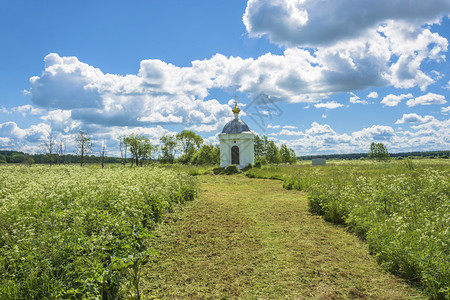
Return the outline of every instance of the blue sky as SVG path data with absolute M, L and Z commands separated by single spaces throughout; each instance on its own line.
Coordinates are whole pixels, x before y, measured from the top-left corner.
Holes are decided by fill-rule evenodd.
M 391 152 L 450 150 L 450 78 L 447 54 L 450 35 L 450 2 L 446 0 L 378 0 L 328 0 L 170 1 L 8 1 L 2 1 L 0 15 L 0 149 L 39 152 L 39 144 L 52 132 L 67 145 L 68 152 L 72 152 L 75 138 L 80 130 L 87 131 L 94 143 L 94 154 L 105 141 L 110 155 L 118 153 L 117 136 L 132 133 L 144 134 L 156 144 L 162 135 L 187 129 L 196 131 L 209 143 L 218 143 L 217 134 L 232 117 L 231 108 L 233 96 L 237 95 L 242 110 L 241 117 L 258 135 L 266 135 L 278 144 L 286 144 L 300 155 L 314 154 L 367 152 L 372 141 L 383 142 Z

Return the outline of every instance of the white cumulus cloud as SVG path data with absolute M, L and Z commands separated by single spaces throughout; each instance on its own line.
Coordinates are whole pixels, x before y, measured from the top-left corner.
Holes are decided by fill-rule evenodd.
M 447 103 L 445 96 L 432 93 L 428 93 L 428 94 L 412 99 L 408 100 L 406 104 L 407 104 L 407 106 L 411 107 L 419 105 L 426 105 L 439 104 L 443 104 Z
M 404 94 L 398 95 L 390 94 L 384 97 L 381 103 L 387 106 L 397 106 L 401 101 L 405 99 L 411 98 L 414 96 L 410 93 L 406 94 Z
M 342 0 L 338 1 L 328 0 L 321 1 L 307 0 L 249 0 L 243 17 L 243 21 L 250 36 L 261 36 L 266 35 L 274 43 L 289 46 L 310 46 L 315 47 L 361 36 L 390 20 L 396 20 L 408 23 L 422 23 L 437 22 L 443 15 L 450 14 L 450 3 L 446 0 L 413 1 L 409 0 L 400 0 L 396 1 L 386 0 L 373 1 L 369 0 Z
M 424 123 L 429 122 L 435 119 L 433 116 L 427 115 L 423 117 L 415 113 L 411 113 L 409 114 L 403 114 L 402 118 L 396 121 L 395 124 L 414 123 Z
M 322 103 L 315 104 L 314 107 L 318 108 L 335 109 L 341 107 L 345 106 L 344 105 L 340 103 L 333 101 L 330 102 Z
M 378 98 L 378 93 L 374 91 L 370 93 L 369 94 L 367 97 L 368 98 L 372 98 L 373 99 Z

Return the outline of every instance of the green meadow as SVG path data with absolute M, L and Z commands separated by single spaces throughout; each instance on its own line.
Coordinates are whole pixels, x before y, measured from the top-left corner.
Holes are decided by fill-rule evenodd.
M 323 166 L 312 166 L 310 160 L 291 165 L 265 165 L 232 175 L 220 175 L 215 166 L 156 165 L 134 168 L 109 165 L 103 169 L 93 166 L 0 166 L 0 299 L 428 299 L 448 299 L 450 295 L 450 201 L 450 161 L 445 159 L 414 159 L 377 163 L 370 161 L 329 161 Z

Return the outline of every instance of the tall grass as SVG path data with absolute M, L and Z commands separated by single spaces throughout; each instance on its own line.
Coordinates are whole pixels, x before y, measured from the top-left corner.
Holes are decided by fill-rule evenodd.
M 188 175 L 158 168 L 113 168 L 107 169 L 81 168 L 72 166 L 34 167 L 8 166 L 0 169 L 0 299 L 7 299 L 114 299 L 131 295 L 139 299 L 139 279 L 142 263 L 151 255 L 157 254 L 152 250 L 147 248 L 144 241 L 151 235 L 151 230 L 156 223 L 160 222 L 165 212 L 171 209 L 174 204 L 193 199 L 196 193 L 196 185 Z
M 251 170 L 247 173 L 252 177 L 277 178 L 284 180 L 284 188 L 303 190 L 307 192 L 311 211 L 324 216 L 327 221 L 346 225 L 349 230 L 367 240 L 370 249 L 380 264 L 388 270 L 422 286 L 433 299 L 450 299 L 450 204 L 449 200 L 450 190 L 450 165 L 448 160 L 415 160 L 413 164 L 411 162 L 375 163 L 360 162 L 356 163 L 337 163 L 321 167 L 301 166 L 294 167 L 282 166 L 274 166 Z

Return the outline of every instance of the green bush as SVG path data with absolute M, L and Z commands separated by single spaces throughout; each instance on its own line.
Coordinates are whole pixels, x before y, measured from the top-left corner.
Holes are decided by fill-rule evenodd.
M 240 172 L 236 165 L 230 165 L 226 167 L 224 171 L 224 174 L 229 175 L 236 174 Z
M 252 169 L 253 165 L 252 167 L 252 164 L 249 164 L 240 171 L 245 172 L 251 169 Z

